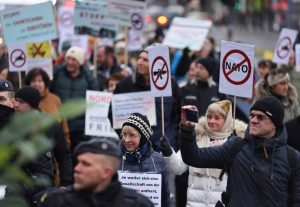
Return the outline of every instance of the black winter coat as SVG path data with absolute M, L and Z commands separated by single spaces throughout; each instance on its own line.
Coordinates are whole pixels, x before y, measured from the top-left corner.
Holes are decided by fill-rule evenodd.
M 73 187 L 69 187 L 65 189 L 59 189 L 44 195 L 42 201 L 39 205 L 39 207 L 154 207 L 153 203 L 146 197 L 142 195 L 131 189 L 123 188 L 118 180 L 117 175 L 116 175 L 113 180 L 110 186 L 107 187 L 104 191 L 99 193 L 95 193 L 79 191 L 75 191 Z
M 252 206 L 271 207 L 282 207 L 287 206 L 289 187 L 289 179 L 291 175 L 289 163 L 287 155 L 287 134 L 284 126 L 272 139 L 267 139 L 251 136 L 246 130 L 245 137 L 245 143 L 235 158 L 229 170 L 229 177 L 227 185 L 231 186 L 231 195 L 229 203 L 229 207 L 247 207 Z M 204 148 L 198 148 L 196 142 L 194 129 L 188 129 L 182 126 L 180 136 L 180 147 L 183 160 L 186 164 L 199 168 L 217 168 L 222 169 L 225 164 L 229 162 L 231 153 L 234 149 L 235 143 L 239 141 L 240 137 L 233 137 L 220 146 Z M 292 200 L 292 207 L 300 206 L 300 154 L 297 153 L 293 183 Z
M 60 186 L 67 186 L 72 184 L 73 182 L 73 176 L 72 161 L 70 149 L 68 148 L 64 134 L 62 127 L 57 124 L 47 130 L 46 135 L 48 138 L 53 139 L 54 143 L 54 147 L 53 150 L 55 159 L 57 162 L 59 168 L 60 182 Z
M 285 124 L 287 131 L 288 137 L 287 144 L 291 146 L 300 152 L 300 139 L 299 135 L 300 121 L 300 116 L 299 116 L 295 118 L 285 123 Z

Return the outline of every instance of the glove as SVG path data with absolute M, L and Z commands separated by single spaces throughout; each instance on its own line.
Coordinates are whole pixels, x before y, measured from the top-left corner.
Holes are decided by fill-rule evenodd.
M 172 155 L 173 152 L 168 140 L 167 136 L 163 135 L 160 139 L 160 143 L 159 148 L 161 151 L 164 157 L 168 157 Z

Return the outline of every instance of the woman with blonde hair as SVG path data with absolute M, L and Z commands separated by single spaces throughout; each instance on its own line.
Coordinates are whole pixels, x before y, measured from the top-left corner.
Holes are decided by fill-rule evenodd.
M 187 206 L 208 207 L 214 207 L 218 200 L 221 200 L 221 193 L 226 190 L 227 176 L 224 176 L 222 181 L 219 180 L 219 176 L 222 171 L 219 169 L 197 168 L 186 165 L 182 159 L 180 150 L 176 154 L 171 147 L 162 146 L 162 151 L 168 170 L 178 175 L 182 174 L 189 168 L 188 188 L 187 195 Z M 207 147 L 221 145 L 228 139 L 233 132 L 233 123 L 231 102 L 227 99 L 222 101 L 216 102 L 209 105 L 204 116 L 199 119 L 195 126 L 197 143 L 198 147 Z M 248 125 L 239 120 L 235 120 L 235 130 L 238 136 L 244 137 L 244 133 Z M 165 145 L 164 141 L 161 141 L 161 145 Z

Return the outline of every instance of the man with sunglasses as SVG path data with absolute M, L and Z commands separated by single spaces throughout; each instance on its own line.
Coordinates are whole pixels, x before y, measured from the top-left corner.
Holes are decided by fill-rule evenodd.
M 185 163 L 191 166 L 199 168 L 216 168 L 223 169 L 227 166 L 228 177 L 227 188 L 226 192 L 227 202 L 222 202 L 227 206 L 236 207 L 261 206 L 265 207 L 270 206 L 274 207 L 291 206 L 300 206 L 300 154 L 295 150 L 287 146 L 287 133 L 283 123 L 284 111 L 282 103 L 275 97 L 271 96 L 257 100 L 250 109 L 250 119 L 249 126 L 245 134 L 245 139 L 243 142 L 240 137 L 233 136 L 221 146 L 204 148 L 198 148 L 195 139 L 194 123 L 186 121 L 185 110 L 194 108 L 194 106 L 183 106 L 182 110 L 180 138 L 180 147 L 183 159 Z M 242 144 L 237 147 L 240 142 Z

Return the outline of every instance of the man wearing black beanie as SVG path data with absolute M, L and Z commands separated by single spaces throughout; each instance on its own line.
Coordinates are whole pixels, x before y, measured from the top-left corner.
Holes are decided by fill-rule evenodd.
M 41 97 L 39 92 L 37 89 L 30 86 L 28 86 L 18 90 L 15 95 L 15 99 L 16 99 L 14 106 L 16 112 L 25 112 L 30 111 L 34 109 L 38 109 L 39 101 L 40 103 Z
M 229 172 L 226 193 L 222 195 L 222 203 L 219 201 L 217 206 L 245 207 L 252 206 L 261 206 L 265 207 L 270 206 L 274 207 L 291 206 L 300 206 L 300 153 L 287 145 L 287 133 L 283 123 L 284 111 L 282 103 L 275 96 L 270 96 L 257 100 L 250 109 L 250 121 L 244 140 L 236 136 L 231 136 L 223 145 L 216 147 L 198 148 L 195 137 L 195 127 L 194 123 L 186 121 L 185 109 L 194 109 L 195 106 L 182 106 L 182 112 L 180 138 L 180 147 L 183 160 L 187 165 L 199 168 L 215 168 L 222 169 L 221 178 L 224 172 Z

